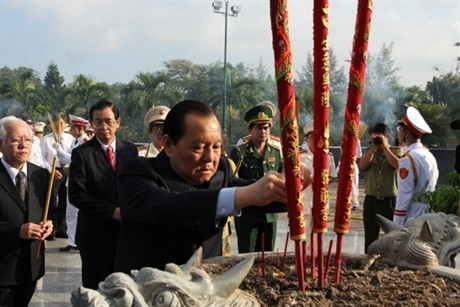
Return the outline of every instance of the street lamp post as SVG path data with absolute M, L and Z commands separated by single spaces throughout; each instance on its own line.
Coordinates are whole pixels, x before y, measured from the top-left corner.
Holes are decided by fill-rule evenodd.
M 227 75 L 226 71 L 227 61 L 227 26 L 228 16 L 237 17 L 241 10 L 241 7 L 238 5 L 234 5 L 230 7 L 230 13 L 228 10 L 229 0 L 224 0 L 225 6 L 224 11 L 221 11 L 223 5 L 222 1 L 213 1 L 212 5 L 214 13 L 223 14 L 225 19 L 224 34 L 224 55 L 223 78 L 223 107 L 222 124 L 224 132 L 224 135 L 227 135 L 226 117 L 227 97 Z

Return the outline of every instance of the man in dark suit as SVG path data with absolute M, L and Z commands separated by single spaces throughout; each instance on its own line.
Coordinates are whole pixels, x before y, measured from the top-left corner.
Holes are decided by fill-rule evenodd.
M 33 133 L 27 123 L 13 116 L 9 116 L 0 120 L 0 150 L 3 156 L 0 162 L 0 293 L 0 306 L 27 306 L 33 295 L 37 282 L 44 274 L 44 245 L 43 240 L 50 235 L 53 229 L 53 225 L 51 221 L 42 222 L 48 183 L 50 176 L 47 170 L 27 161 L 31 153 L 33 140 Z
M 114 261 L 118 238 L 120 220 L 121 220 L 117 187 L 117 174 L 124 164 L 130 159 L 138 156 L 137 147 L 133 144 L 119 139 L 115 135 L 121 121 L 117 107 L 111 101 L 101 100 L 91 107 L 89 114 L 91 123 L 95 131 L 95 137 L 73 150 L 71 160 L 69 176 L 69 199 L 72 204 L 79 209 L 76 234 L 76 243 L 79 249 L 82 262 L 82 282 L 84 287 L 97 289 L 99 282 L 104 280 L 106 276 L 113 272 Z
M 215 114 L 209 105 L 196 101 L 188 100 L 176 104 L 167 115 L 164 125 L 164 148 L 156 158 L 139 157 L 127 163 L 119 176 L 119 191 L 123 218 L 120 233 L 115 270 L 128 273 L 132 270 L 148 266 L 163 269 L 166 263 L 184 264 L 199 247 L 203 245 L 203 258 L 218 256 L 222 254 L 222 228 L 225 224 L 227 216 L 237 215 L 242 208 L 251 205 L 264 206 L 274 201 L 286 202 L 286 196 L 284 175 L 270 171 L 257 182 L 240 179 L 234 176 L 227 159 L 222 156 L 222 133 L 220 125 Z

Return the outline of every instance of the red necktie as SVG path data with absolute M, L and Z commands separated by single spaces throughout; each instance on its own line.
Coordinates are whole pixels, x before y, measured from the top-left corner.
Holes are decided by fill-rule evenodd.
M 116 171 L 116 164 L 115 157 L 114 155 L 112 146 L 109 145 L 107 148 L 107 157 L 111 166 L 112 170 L 115 171 Z

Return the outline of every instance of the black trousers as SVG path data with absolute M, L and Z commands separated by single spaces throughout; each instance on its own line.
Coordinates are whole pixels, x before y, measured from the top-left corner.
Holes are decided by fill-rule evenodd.
M 363 212 L 363 218 L 365 237 L 365 253 L 367 254 L 369 245 L 373 242 L 379 238 L 380 228 L 377 220 L 376 213 L 390 220 L 394 219 L 393 218 L 393 214 L 394 208 L 396 204 L 396 197 L 386 197 L 380 199 L 374 196 L 366 195 L 364 199 Z
M 66 236 L 67 234 L 66 214 L 67 200 L 66 202 L 67 192 L 66 182 L 67 180 L 67 176 L 64 176 L 61 180 L 61 182 L 59 186 L 58 196 L 57 215 L 57 226 L 56 233 L 60 236 Z
M 53 238 L 57 233 L 59 237 L 66 236 L 67 231 L 66 218 L 66 206 L 67 204 L 66 199 L 67 189 L 65 185 L 67 180 L 67 176 L 62 168 L 57 168 L 64 176 L 60 180 L 55 179 L 53 186 L 53 193 L 56 197 L 54 204 L 54 206 L 50 206 L 49 211 L 49 217 L 53 222 Z
M 34 293 L 36 286 L 37 281 L 31 281 L 20 285 L 5 287 L 0 287 L 0 307 L 27 307 Z
M 107 276 L 114 272 L 114 264 L 116 252 L 114 249 L 113 251 L 107 250 L 89 250 L 79 248 L 80 255 L 82 262 L 82 285 L 87 288 L 97 290 L 99 282 L 104 281 Z

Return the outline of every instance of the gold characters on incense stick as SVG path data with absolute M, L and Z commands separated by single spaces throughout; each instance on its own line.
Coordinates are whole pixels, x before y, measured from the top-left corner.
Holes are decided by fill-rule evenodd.
M 346 124 L 348 130 L 350 134 L 348 134 L 353 136 L 353 138 L 358 139 L 359 137 L 359 122 L 353 121 L 351 121 Z M 359 115 L 361 112 L 361 106 L 358 106 L 357 110 L 356 110 Z
M 351 69 L 350 76 L 350 84 L 355 87 L 360 95 L 363 95 L 364 93 L 364 85 L 365 81 L 363 77 L 361 76 L 359 72 L 354 70 L 355 69 Z
M 298 263 L 303 264 L 303 257 L 301 251 L 300 241 L 305 239 L 305 225 L 303 205 L 303 198 L 301 190 L 301 174 L 299 154 L 298 148 L 299 142 L 295 96 L 293 85 L 293 80 L 291 50 L 289 35 L 288 19 L 287 0 L 272 0 L 270 5 L 271 9 L 271 18 L 273 38 L 273 46 L 275 57 L 275 73 L 278 91 L 280 111 L 280 126 L 286 174 L 286 181 L 290 183 L 288 197 L 288 213 L 291 239 L 296 241 L 296 255 Z M 304 284 L 303 275 L 303 268 L 298 267 L 299 284 Z
M 321 17 L 322 23 L 325 28 L 329 28 L 329 4 L 326 4 L 322 9 L 323 14 L 322 15 Z
M 323 152 L 328 153 L 329 153 L 329 143 L 330 129 L 328 123 L 326 123 L 323 130 L 324 131 L 323 135 L 319 138 L 317 145 L 318 148 L 322 149 Z
M 283 1 L 279 8 L 276 27 L 277 27 L 279 31 L 280 37 L 278 44 L 281 51 L 280 53 L 281 57 L 280 58 L 275 65 L 276 73 L 275 71 L 277 81 L 284 77 L 285 81 L 289 83 L 293 82 L 292 66 L 291 59 L 291 53 L 289 39 L 289 32 L 287 20 L 287 1 Z

